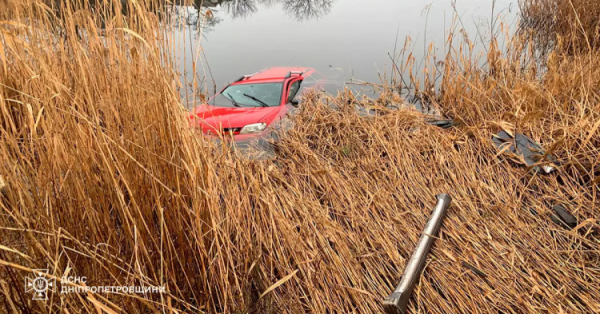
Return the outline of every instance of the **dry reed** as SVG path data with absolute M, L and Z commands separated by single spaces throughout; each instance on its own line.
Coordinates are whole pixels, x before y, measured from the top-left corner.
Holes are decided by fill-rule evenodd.
M 598 176 L 600 136 L 598 86 L 600 74 L 588 66 L 600 62 L 600 55 L 590 52 L 577 56 L 554 53 L 544 74 L 524 56 L 518 38 L 505 56 L 491 47 L 487 69 L 476 68 L 477 60 L 469 59 L 469 51 L 455 50 L 447 55 L 442 92 L 430 97 L 445 114 L 463 123 L 460 127 L 444 130 L 425 124 L 425 117 L 411 110 L 388 110 L 374 102 L 378 115 L 360 118 L 353 106 L 365 104 L 346 91 L 337 97 L 309 96 L 295 119 L 295 127 L 277 144 L 275 160 L 263 161 L 240 159 L 205 142 L 190 130 L 177 91 L 168 51 L 169 38 L 160 26 L 158 8 L 144 1 L 131 2 L 124 16 L 119 1 L 93 7 L 74 2 L 63 3 L 60 15 L 40 1 L 5 1 L 8 9 L 0 13 L 0 172 L 9 186 L 0 203 L 0 305 L 3 311 L 16 312 L 229 313 L 263 312 L 276 313 L 380 313 L 382 299 L 394 288 L 439 192 L 448 193 L 455 199 L 409 306 L 411 313 L 600 313 L 600 244 Z M 30 274 L 29 269 L 45 269 L 58 278 L 66 274 L 87 276 L 89 285 L 164 285 L 168 292 L 162 295 L 50 294 L 49 302 L 33 301 L 22 289 L 23 277 Z M 560 166 L 555 174 L 540 176 L 498 155 L 490 138 L 500 127 L 532 136 L 559 158 Z M 579 218 L 580 225 L 570 232 L 551 222 L 551 206 L 563 204 Z
M 571 54 L 577 54 L 590 48 L 597 49 L 600 45 L 600 21 L 598 17 L 600 13 L 600 2 L 593 0 L 521 0 L 520 4 L 522 20 L 521 25 L 521 35 L 529 38 L 534 41 L 538 49 L 542 52 L 547 53 L 557 48 L 566 50 Z

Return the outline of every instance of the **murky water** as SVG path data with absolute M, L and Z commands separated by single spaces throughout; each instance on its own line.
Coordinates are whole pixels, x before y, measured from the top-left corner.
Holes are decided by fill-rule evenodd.
M 446 37 L 452 25 L 453 17 L 459 16 L 457 31 L 463 29 L 473 41 L 481 44 L 490 38 L 490 29 L 499 30 L 501 20 L 510 28 L 515 28 L 518 5 L 517 0 L 466 0 L 448 1 L 388 0 L 204 0 L 204 6 L 198 10 L 192 6 L 179 8 L 186 12 L 186 23 L 176 34 L 177 47 L 176 52 L 180 62 L 181 80 L 190 83 L 195 74 L 200 83 L 198 88 L 211 93 L 244 74 L 250 74 L 269 67 L 278 66 L 292 66 L 313 67 L 327 77 L 330 83 L 326 88 L 331 93 L 343 88 L 347 82 L 370 82 L 379 83 L 383 80 L 389 80 L 393 65 L 390 56 L 399 53 L 407 39 L 411 39 L 410 51 L 418 62 L 428 53 L 428 43 L 434 42 L 437 55 L 444 55 Z M 191 100 L 191 89 L 184 89 L 181 94 Z M 196 26 L 202 21 L 208 21 L 202 29 Z M 199 64 L 194 72 L 192 60 L 197 60 Z M 208 11 L 209 19 L 202 15 Z

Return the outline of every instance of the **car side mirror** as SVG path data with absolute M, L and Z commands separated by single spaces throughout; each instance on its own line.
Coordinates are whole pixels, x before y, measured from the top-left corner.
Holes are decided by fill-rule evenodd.
M 296 99 L 292 99 L 290 103 L 291 103 L 292 106 L 297 107 L 299 106 L 300 102 L 300 100 Z

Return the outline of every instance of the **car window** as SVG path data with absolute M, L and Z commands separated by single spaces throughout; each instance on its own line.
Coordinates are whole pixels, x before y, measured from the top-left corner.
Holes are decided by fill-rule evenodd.
M 302 81 L 297 81 L 293 83 L 292 83 L 289 89 L 288 99 L 287 101 L 288 103 L 291 102 L 296 95 L 298 93 L 301 82 Z
M 209 103 L 214 106 L 225 107 L 272 107 L 280 105 L 283 83 L 263 83 L 261 84 L 248 84 L 232 85 L 226 88 L 222 93 L 215 97 Z

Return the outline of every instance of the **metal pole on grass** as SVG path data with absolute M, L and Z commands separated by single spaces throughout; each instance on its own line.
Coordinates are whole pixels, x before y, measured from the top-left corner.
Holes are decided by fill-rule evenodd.
M 429 220 L 426 225 L 422 234 L 410 259 L 407 264 L 401 280 L 399 284 L 393 293 L 385 299 L 383 303 L 386 314 L 404 314 L 406 310 L 409 299 L 414 288 L 423 269 L 429 251 L 441 226 L 445 214 L 451 202 L 451 197 L 445 194 L 437 195 L 438 202 Z

